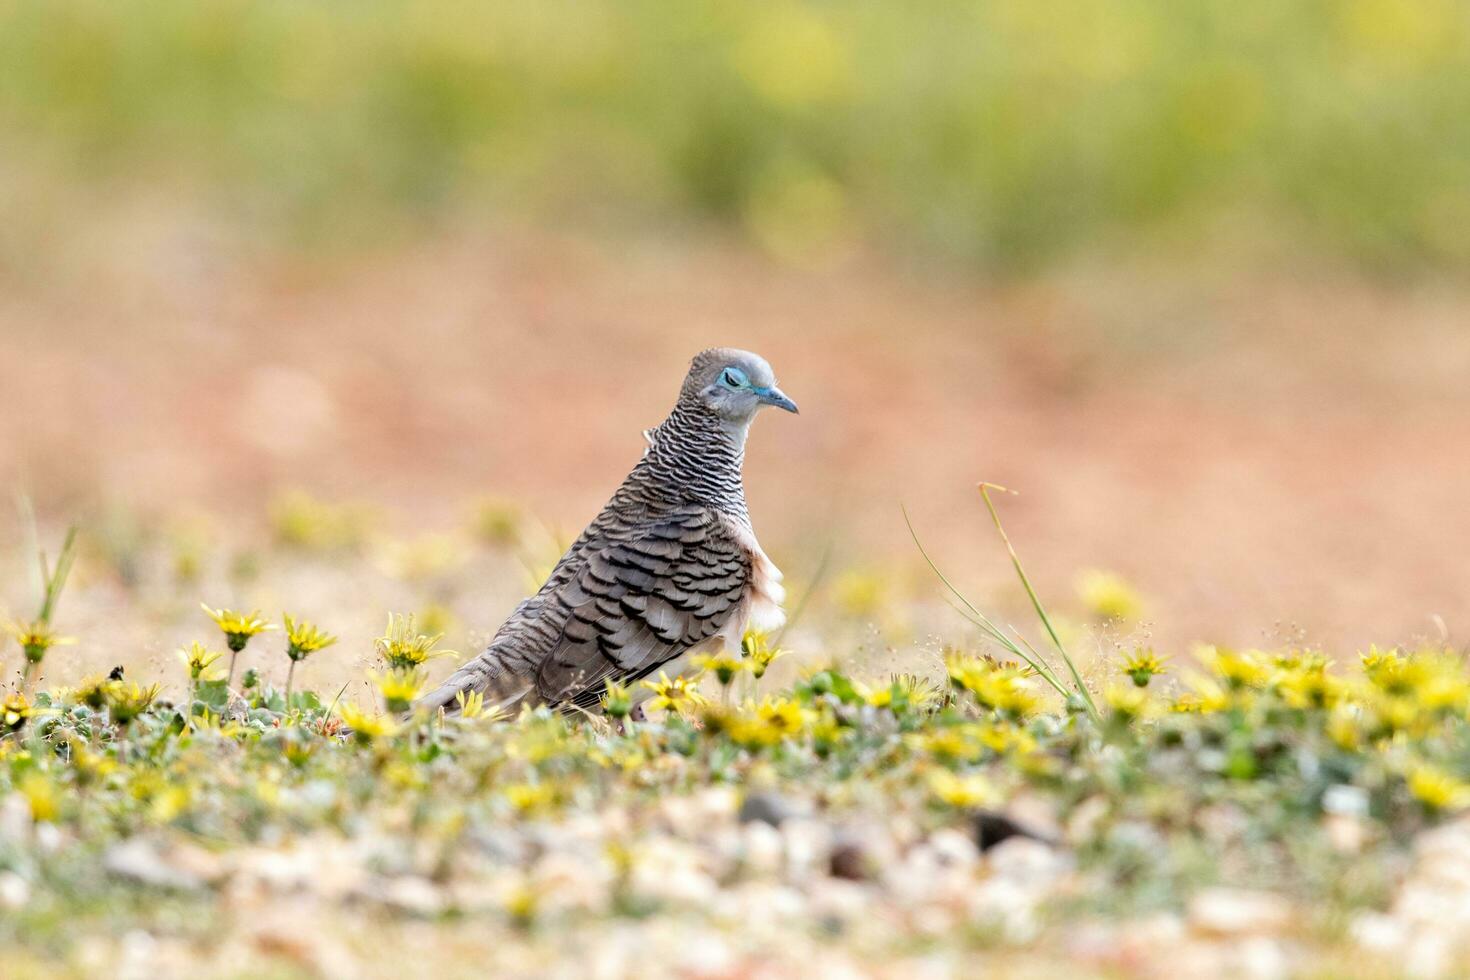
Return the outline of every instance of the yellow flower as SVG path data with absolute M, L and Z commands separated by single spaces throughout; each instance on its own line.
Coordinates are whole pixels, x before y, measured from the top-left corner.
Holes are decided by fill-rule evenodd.
M 870 706 L 880 708 L 890 708 L 893 703 L 893 691 L 891 686 L 872 688 L 859 681 L 853 681 L 854 690 L 863 698 L 864 703 Z
M 243 651 L 251 638 L 265 631 L 276 629 L 274 625 L 260 618 L 258 610 L 245 614 L 226 609 L 211 609 L 207 604 L 201 603 L 201 607 L 216 624 L 225 636 L 229 649 L 236 654 Z
M 244 733 L 247 729 L 238 721 L 234 720 L 226 721 L 218 714 L 203 706 L 199 713 L 191 718 L 191 727 L 196 733 L 212 735 L 224 739 L 233 739 Z
M 742 638 L 741 646 L 743 654 L 749 661 L 749 668 L 755 679 L 760 679 L 773 661 L 785 655 L 785 651 L 771 648 L 767 634 L 749 629 Z
M 421 666 L 430 659 L 442 656 L 457 656 L 456 652 L 434 649 L 443 634 L 427 635 L 418 633 L 415 628 L 413 615 L 389 614 L 388 623 L 385 635 L 374 640 L 377 653 L 393 668 L 413 668 Z
M 1411 692 L 1417 679 L 1410 659 L 1400 655 L 1396 649 L 1381 653 L 1374 647 L 1361 657 L 1365 673 L 1371 683 L 1380 690 L 1393 695 L 1403 695 Z
M 17 691 L 9 694 L 0 700 L 0 734 L 18 731 L 23 728 L 31 713 L 31 706 L 23 694 Z
M 1303 666 L 1290 669 L 1279 675 L 1276 682 L 1277 688 L 1288 705 L 1299 710 L 1330 707 L 1342 697 L 1342 682 L 1325 671 L 1325 661 L 1319 664 L 1313 660 Z
M 601 706 L 606 715 L 618 719 L 626 717 L 632 709 L 632 698 L 631 694 L 626 686 L 608 677 L 605 682 L 605 692 L 601 699 Z
M 928 780 L 930 792 L 934 798 L 946 805 L 958 808 L 967 808 L 985 805 L 995 800 L 997 794 L 988 781 L 978 774 L 960 776 L 950 771 L 941 769 L 932 773 Z
M 728 686 L 733 680 L 736 674 L 750 668 L 749 662 L 743 659 L 734 658 L 723 652 L 718 654 L 702 655 L 695 658 L 692 663 L 699 669 L 712 672 L 722 686 Z
M 104 781 L 119 769 L 117 762 L 112 758 L 99 752 L 93 752 L 83 744 L 77 744 L 73 750 L 72 763 L 79 785 L 88 785 Z
M 218 680 L 222 675 L 220 671 L 211 669 L 211 665 L 222 657 L 221 653 L 208 651 L 201 643 L 193 642 L 188 650 L 183 649 L 177 650 L 177 655 L 188 671 L 190 680 L 194 682 Z
M 841 724 L 830 706 L 824 704 L 816 713 L 815 718 L 809 723 L 808 728 L 813 747 L 817 754 L 824 757 L 837 747 L 853 731 Z
M 1270 671 L 1255 655 L 1220 649 L 1212 649 L 1204 654 L 1204 658 L 1209 662 L 1217 676 L 1224 680 L 1227 686 L 1234 690 L 1263 687 L 1270 680 Z
M 74 638 L 59 636 L 50 628 L 49 624 L 41 620 L 29 622 L 13 621 L 4 625 L 5 632 L 15 639 L 22 649 L 27 663 L 32 665 L 41 663 L 50 647 L 63 645 L 71 645 L 76 642 Z
M 1028 731 L 1009 722 L 1002 722 L 981 726 L 978 731 L 978 736 L 982 744 L 998 754 L 1009 752 L 1021 756 L 1026 756 L 1037 751 L 1037 741 Z
M 1375 736 L 1392 735 L 1401 732 L 1423 734 L 1428 725 L 1428 718 L 1410 698 L 1401 696 L 1385 696 L 1375 699 L 1371 704 L 1371 711 L 1378 724 L 1374 732 Z
M 736 729 L 744 719 L 738 711 L 720 703 L 710 703 L 701 706 L 698 716 L 701 729 L 706 737 L 712 737 L 724 734 L 734 735 Z
M 310 551 L 322 552 L 355 550 L 364 544 L 379 519 L 377 511 L 368 505 L 355 503 L 331 503 L 318 500 L 300 491 L 293 491 L 278 497 L 270 503 L 270 519 L 276 539 L 284 544 Z
M 956 688 L 972 692 L 976 685 L 980 684 L 983 675 L 995 668 L 996 664 L 991 659 L 978 657 L 951 650 L 944 659 L 949 679 Z
M 1436 651 L 1417 652 L 1409 656 L 1401 656 L 1397 652 L 1381 653 L 1371 649 L 1363 658 L 1364 668 L 1372 690 L 1381 695 L 1386 702 L 1403 704 L 1386 712 L 1378 704 L 1380 718 L 1390 713 L 1402 722 L 1409 722 L 1409 707 L 1424 716 L 1417 720 L 1425 726 L 1435 717 L 1447 714 L 1458 714 L 1470 707 L 1470 679 L 1466 675 L 1464 666 L 1456 656 Z
M 1142 609 L 1142 603 L 1135 589 L 1115 572 L 1093 569 L 1079 574 L 1076 589 L 1083 604 L 1097 619 L 1126 621 L 1138 618 Z
M 460 707 L 456 717 L 464 721 L 471 721 L 482 720 L 492 721 L 505 716 L 505 710 L 497 705 L 486 710 L 484 693 L 480 691 L 458 691 L 455 697 L 456 704 Z
M 384 701 L 385 708 L 391 715 L 408 711 L 424 689 L 426 678 L 423 672 L 414 668 L 400 667 L 381 674 L 369 670 L 368 675 L 378 690 Z
M 130 684 L 120 680 L 110 680 L 103 683 L 102 692 L 112 720 L 119 724 L 126 724 L 149 709 L 160 692 L 160 686 L 156 683 L 146 688 L 140 687 L 135 681 Z
M 92 676 L 82 681 L 77 690 L 77 696 L 78 702 L 85 705 L 95 711 L 100 710 L 106 703 L 105 687 L 110 682 L 105 678 L 98 676 Z
M 741 714 L 728 722 L 731 738 L 738 744 L 748 747 L 773 746 L 787 739 L 799 736 L 805 727 L 807 716 L 799 703 L 786 698 L 766 698 L 751 712 Z
M 442 603 L 430 602 L 421 607 L 417 612 L 417 619 L 418 629 L 427 634 L 441 636 L 449 631 L 457 622 L 456 617 L 452 609 Z
M 959 683 L 975 697 L 980 706 L 1010 718 L 1021 719 L 1034 713 L 1040 708 L 1040 700 L 1031 689 L 1028 669 L 1011 666 L 991 666 L 982 661 L 962 665 L 959 669 L 951 668 L 951 678 L 959 677 Z
M 390 717 L 379 715 L 369 715 L 352 703 L 340 703 L 337 708 L 337 713 L 343 724 L 350 729 L 354 737 L 359 743 L 368 744 L 377 739 L 391 738 L 398 733 L 399 727 Z
M 1328 665 L 1327 657 L 1315 651 L 1291 650 L 1284 653 L 1278 653 L 1274 658 L 1274 664 L 1280 669 L 1286 671 L 1324 671 Z
M 880 611 L 883 604 L 885 583 L 878 575 L 850 569 L 838 577 L 833 586 L 833 593 L 839 607 L 850 618 L 868 620 L 874 618 Z
M 1122 673 L 1130 677 L 1137 687 L 1146 687 L 1154 676 L 1160 675 L 1166 672 L 1165 663 L 1167 659 L 1156 656 L 1152 649 L 1139 648 L 1123 661 Z
M 933 682 L 916 674 L 905 673 L 895 675 L 890 686 L 897 689 L 898 693 L 909 707 L 919 709 L 929 709 L 938 704 L 944 697 L 944 692 Z
M 930 729 L 911 737 L 911 742 L 915 747 L 940 759 L 957 762 L 973 761 L 982 754 L 983 747 L 978 735 L 979 726 L 963 724 Z
M 1357 709 L 1340 703 L 1329 715 L 1326 727 L 1326 734 L 1341 749 L 1351 752 L 1356 752 L 1360 749 L 1362 742 L 1361 714 Z
M 287 636 L 288 656 L 292 661 L 299 661 L 316 652 L 337 642 L 337 638 L 318 629 L 315 625 L 303 620 L 299 621 L 295 620 L 288 614 L 283 614 L 283 620 Z
M 1186 681 L 1191 691 L 1177 698 L 1171 707 L 1172 711 L 1179 713 L 1201 713 L 1208 714 L 1220 712 L 1229 708 L 1231 704 L 1231 696 L 1222 685 L 1211 676 L 1196 673 Z
M 682 715 L 689 710 L 705 703 L 706 699 L 683 676 L 671 679 L 661 670 L 658 679 L 641 681 L 643 686 L 653 691 L 655 695 L 647 702 L 648 708 L 668 710 Z
M 475 532 L 480 539 L 494 547 L 508 547 L 516 544 L 520 537 L 521 513 L 519 506 L 513 503 L 501 500 L 488 498 L 477 503 L 472 522 Z
M 854 682 L 854 688 L 870 706 L 889 709 L 897 713 L 908 708 L 926 709 L 936 704 L 943 695 L 937 687 L 927 680 L 911 674 L 900 674 L 892 677 L 886 686 L 873 688 L 859 682 Z
M 800 734 L 805 724 L 805 713 L 799 703 L 788 698 L 766 698 L 756 707 L 756 717 L 763 725 L 788 737 Z
M 32 770 L 21 779 L 18 788 L 26 800 L 33 820 L 37 822 L 54 822 L 61 813 L 62 795 L 55 781 L 48 777 L 44 772 Z
M 391 575 L 411 582 L 420 582 L 451 573 L 463 563 L 465 555 L 458 539 L 450 535 L 430 534 L 411 541 L 387 542 L 381 546 L 382 564 Z
M 1420 765 L 1408 775 L 1407 784 L 1410 793 L 1426 807 L 1433 810 L 1461 809 L 1470 803 L 1470 785 L 1439 768 L 1428 765 Z
M 1153 713 L 1154 705 L 1147 692 L 1135 686 L 1114 683 L 1108 685 L 1104 692 L 1104 698 L 1110 709 L 1113 717 L 1126 724 L 1149 717 Z
M 519 783 L 506 786 L 503 793 L 509 803 L 518 811 L 522 813 L 541 812 L 551 807 L 556 797 L 555 789 L 552 785 Z
M 1366 653 L 1360 654 L 1361 663 L 1365 672 L 1371 677 L 1385 667 L 1391 668 L 1401 663 L 1402 659 L 1396 649 L 1381 652 L 1374 644 Z
M 1414 667 L 1414 683 L 1416 700 L 1423 709 L 1430 712 L 1461 712 L 1470 702 L 1470 683 L 1466 677 L 1464 665 L 1458 657 L 1436 651 L 1415 653 L 1410 660 Z

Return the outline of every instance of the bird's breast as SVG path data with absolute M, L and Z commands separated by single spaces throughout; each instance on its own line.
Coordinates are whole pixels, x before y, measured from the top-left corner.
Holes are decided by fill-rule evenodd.
M 764 632 L 780 629 L 786 618 L 781 605 L 785 597 L 782 573 L 761 547 L 749 525 L 742 522 L 729 520 L 730 534 L 747 553 L 750 560 L 751 576 L 741 614 L 734 618 L 731 640 L 737 648 L 746 629 Z

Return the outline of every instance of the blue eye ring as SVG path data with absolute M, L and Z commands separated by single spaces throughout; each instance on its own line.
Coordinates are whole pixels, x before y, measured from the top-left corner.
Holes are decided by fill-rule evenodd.
M 735 367 L 728 367 L 721 373 L 720 382 L 727 387 L 733 389 L 738 389 L 749 386 L 748 378 L 743 371 Z

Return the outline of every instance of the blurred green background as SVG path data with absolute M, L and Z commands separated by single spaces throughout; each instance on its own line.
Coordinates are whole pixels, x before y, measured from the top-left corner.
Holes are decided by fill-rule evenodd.
M 32 242 L 72 214 L 136 188 L 165 186 L 174 203 L 223 220 L 247 245 L 342 249 L 424 231 L 445 220 L 525 220 L 588 227 L 706 226 L 747 239 L 784 262 L 821 264 L 856 247 L 1008 275 L 1040 271 L 1088 250 L 1166 252 L 1204 246 L 1336 262 L 1384 274 L 1465 269 L 1470 250 L 1470 11 L 1458 0 L 1244 0 L 1190 0 L 778 3 L 593 0 L 520 4 L 299 0 L 6 0 L 0 8 L 0 239 L 12 264 L 36 260 Z

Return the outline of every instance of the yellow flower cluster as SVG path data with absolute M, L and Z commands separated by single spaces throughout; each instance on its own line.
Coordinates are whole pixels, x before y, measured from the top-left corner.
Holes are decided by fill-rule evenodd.
M 728 722 L 728 729 L 731 739 L 743 747 L 758 748 L 775 746 L 787 740 L 801 738 L 812 714 L 798 703 L 788 698 L 773 698 L 767 697 L 758 704 L 736 713 Z
M 915 748 L 945 763 L 971 763 L 980 761 L 992 755 L 1026 756 L 1038 749 L 1036 738 L 1023 728 L 1005 720 L 990 720 L 935 727 L 907 737 L 908 742 Z
M 956 653 L 947 657 L 946 666 L 951 683 L 957 688 L 969 692 L 981 707 L 1011 719 L 1024 719 L 1036 713 L 1041 708 L 1041 701 L 1031 685 L 1031 672 L 1026 668 L 996 663 L 988 659 Z

